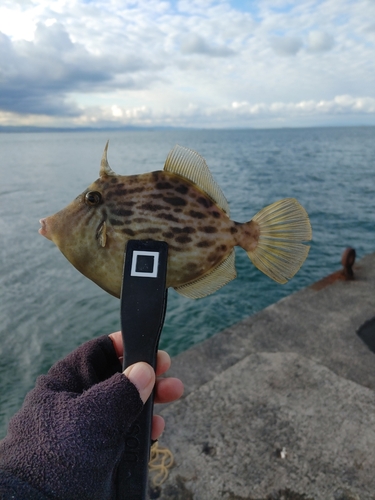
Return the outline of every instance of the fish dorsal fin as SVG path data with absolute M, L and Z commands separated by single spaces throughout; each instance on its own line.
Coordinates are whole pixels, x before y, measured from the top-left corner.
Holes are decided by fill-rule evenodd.
M 202 190 L 211 197 L 214 202 L 229 216 L 229 205 L 221 189 L 214 179 L 206 163 L 205 159 L 196 152 L 192 150 L 177 145 L 169 152 L 163 170 L 174 173 L 186 178 L 194 183 Z
M 236 277 L 235 262 L 235 251 L 233 250 L 228 257 L 208 274 L 199 278 L 192 282 L 175 288 L 176 291 L 182 295 L 189 298 L 195 299 L 204 297 L 213 293 L 225 285 Z

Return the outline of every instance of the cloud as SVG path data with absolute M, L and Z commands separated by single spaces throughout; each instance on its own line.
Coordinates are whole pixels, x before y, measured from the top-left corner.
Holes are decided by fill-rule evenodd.
M 334 41 L 333 37 L 328 34 L 324 32 L 316 31 L 311 31 L 308 36 L 308 49 L 312 52 L 322 52 L 329 51 L 334 45 Z
M 314 31 L 309 32 L 305 44 L 302 37 L 292 36 L 279 36 L 271 38 L 271 46 L 278 55 L 283 56 L 295 56 L 306 44 L 307 51 L 314 53 L 319 53 L 328 51 L 332 49 L 334 45 L 334 41 L 333 37 L 326 33 L 321 31 Z
M 375 98 L 367 97 L 355 97 L 348 95 L 341 95 L 329 100 L 308 100 L 292 102 L 275 101 L 270 103 L 260 102 L 237 101 L 219 106 L 199 106 L 191 103 L 183 108 L 175 109 L 171 108 L 153 109 L 147 106 L 129 107 L 116 105 L 95 107 L 86 110 L 85 114 L 75 119 L 75 126 L 85 125 L 114 127 L 119 125 L 148 126 L 172 125 L 186 127 L 232 127 L 236 126 L 249 127 L 292 126 L 307 122 L 316 123 L 330 121 L 336 125 L 341 116 L 349 117 L 362 117 L 362 123 L 366 123 L 366 118 L 375 114 Z
M 49 25 L 38 23 L 35 32 L 33 41 L 12 41 L 8 37 L 0 32 L 0 50 L 1 60 L 0 109 L 22 113 L 29 113 L 53 115 L 76 116 L 81 113 L 80 107 L 69 98 L 69 92 L 91 92 L 119 88 L 131 88 L 143 86 L 142 78 L 136 78 L 136 73 L 153 65 L 146 62 L 140 56 L 125 53 L 112 55 L 91 53 L 82 43 L 74 43 L 63 25 L 56 22 Z
M 181 45 L 181 50 L 183 54 L 198 54 L 207 55 L 215 57 L 226 57 L 234 55 L 234 51 L 226 46 L 225 45 L 217 46 L 208 43 L 202 36 L 195 34 L 191 34 L 184 39 Z
M 291 36 L 287 36 L 283 37 L 279 36 L 280 37 L 273 37 L 271 40 L 271 45 L 274 50 L 278 55 L 283 56 L 291 56 L 296 54 L 302 48 L 303 44 L 302 39 L 299 37 Z
M 243 115 L 263 115 L 288 116 L 305 115 L 342 114 L 358 113 L 369 114 L 375 113 L 375 98 L 368 97 L 364 98 L 360 97 L 353 97 L 349 95 L 336 96 L 331 100 L 323 100 L 317 101 L 313 100 L 294 102 L 276 102 L 269 104 L 261 103 L 253 104 L 246 102 L 233 102 L 231 106 L 237 112 Z
M 100 58 L 90 55 L 84 47 L 78 44 L 73 44 L 66 31 L 59 23 L 47 27 L 38 23 L 33 42 L 19 41 L 13 42 L 6 36 L 0 33 L 1 70 L 2 74 L 0 100 L 0 107 L 5 110 L 18 112 L 57 115 L 61 114 L 73 116 L 79 113 L 78 106 L 70 102 L 66 94 L 71 90 L 91 84 L 95 85 L 109 79 L 108 75 L 102 71 Z
M 89 0 L 34 0 L 28 3 L 21 0 L 4 0 L 0 8 L 0 107 L 2 123 L 29 123 L 67 125 L 146 124 L 200 126 L 267 126 L 279 121 L 284 124 L 294 123 L 294 117 L 315 118 L 330 116 L 347 122 L 354 116 L 375 121 L 371 98 L 375 98 L 375 68 L 372 64 L 375 40 L 372 20 L 375 16 L 375 3 L 361 0 L 354 4 L 351 0 L 271 0 L 248 3 L 235 0 L 184 0 L 169 2 L 162 0 Z

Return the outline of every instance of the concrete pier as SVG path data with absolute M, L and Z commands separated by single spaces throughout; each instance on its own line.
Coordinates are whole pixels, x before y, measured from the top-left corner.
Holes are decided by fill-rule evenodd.
M 160 447 L 167 446 L 174 454 L 175 462 L 168 479 L 151 497 L 170 500 L 375 500 L 375 355 L 357 333 L 362 327 L 368 338 L 375 339 L 375 253 L 365 257 L 354 266 L 354 280 L 325 280 L 292 295 L 216 335 L 205 342 L 174 358 L 170 374 L 180 377 L 186 386 L 184 398 L 164 408 L 155 408 L 166 418 L 166 430 L 160 441 Z

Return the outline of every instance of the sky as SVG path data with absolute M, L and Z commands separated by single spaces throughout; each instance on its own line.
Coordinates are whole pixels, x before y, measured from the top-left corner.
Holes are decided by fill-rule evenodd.
M 2 0 L 0 7 L 0 125 L 19 125 L 57 127 L 84 127 L 161 126 L 207 128 L 268 128 L 283 127 L 375 125 L 375 0 L 75 0 Z

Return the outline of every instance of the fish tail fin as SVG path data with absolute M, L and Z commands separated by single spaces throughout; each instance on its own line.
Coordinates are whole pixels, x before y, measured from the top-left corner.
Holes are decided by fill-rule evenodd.
M 272 279 L 281 284 L 285 283 L 295 275 L 307 257 L 310 247 L 301 242 L 312 240 L 312 231 L 308 215 L 304 208 L 294 198 L 287 198 L 274 203 L 262 209 L 250 222 L 243 224 L 242 240 L 240 244 L 246 251 L 253 264 L 261 271 Z M 246 233 L 256 234 L 255 241 L 252 237 L 246 244 Z

